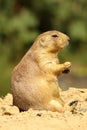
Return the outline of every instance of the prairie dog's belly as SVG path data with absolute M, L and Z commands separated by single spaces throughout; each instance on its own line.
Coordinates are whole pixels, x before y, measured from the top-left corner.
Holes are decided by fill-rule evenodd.
M 51 75 L 49 76 L 44 75 L 42 76 L 43 75 L 36 77 L 38 76 L 36 76 L 29 78 L 28 77 L 28 76 L 22 80 L 20 81 L 15 81 L 14 86 L 15 86 L 14 88 L 16 92 L 17 90 L 17 93 L 22 93 L 22 95 L 26 96 L 29 100 L 30 98 L 33 94 L 33 98 L 40 98 L 42 101 L 41 97 L 43 98 L 51 97 L 56 93 L 57 93 L 59 97 L 59 87 L 58 83 L 57 78 L 52 75 L 51 77 Z M 17 86 L 19 87 L 16 87 Z

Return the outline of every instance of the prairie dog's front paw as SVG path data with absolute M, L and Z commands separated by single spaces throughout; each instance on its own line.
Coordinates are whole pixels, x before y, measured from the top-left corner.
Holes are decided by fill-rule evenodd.
M 71 67 L 71 62 L 65 62 L 64 65 L 66 69 Z

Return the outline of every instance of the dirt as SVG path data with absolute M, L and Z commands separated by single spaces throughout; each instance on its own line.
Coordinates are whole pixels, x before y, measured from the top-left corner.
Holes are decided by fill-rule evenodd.
M 42 111 L 30 109 L 28 111 L 24 112 L 19 112 L 19 109 L 15 106 L 12 105 L 12 95 L 8 93 L 3 99 L 1 97 L 0 100 L 0 130 L 36 130 L 87 130 L 87 89 L 83 89 L 69 88 L 69 89 L 65 91 L 61 91 L 61 95 L 63 98 L 65 102 L 65 107 L 66 111 L 63 113 L 54 112 L 48 111 Z

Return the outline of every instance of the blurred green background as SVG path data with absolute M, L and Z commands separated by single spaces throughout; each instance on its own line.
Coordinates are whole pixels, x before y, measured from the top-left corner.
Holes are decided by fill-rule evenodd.
M 70 36 L 70 43 L 69 47 L 63 50 L 60 54 L 60 58 L 61 62 L 67 61 L 67 60 L 72 62 L 72 74 L 80 77 L 87 76 L 87 0 L 0 0 L 0 96 L 4 95 L 8 92 L 10 92 L 10 84 L 11 72 L 14 67 L 20 60 L 32 44 L 37 36 L 41 33 L 45 31 L 52 30 L 58 30 Z

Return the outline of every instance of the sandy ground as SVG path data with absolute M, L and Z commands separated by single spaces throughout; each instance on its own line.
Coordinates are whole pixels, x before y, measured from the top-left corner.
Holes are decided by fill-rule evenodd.
M 27 112 L 19 112 L 19 110 L 16 106 L 12 106 L 12 96 L 11 94 L 7 94 L 3 99 L 1 97 L 0 100 L 0 130 L 87 130 L 87 89 L 82 89 L 70 88 L 66 91 L 62 91 L 61 94 L 65 102 L 65 108 L 67 108 L 67 110 L 63 113 L 54 112 L 48 111 L 41 111 L 29 109 Z

